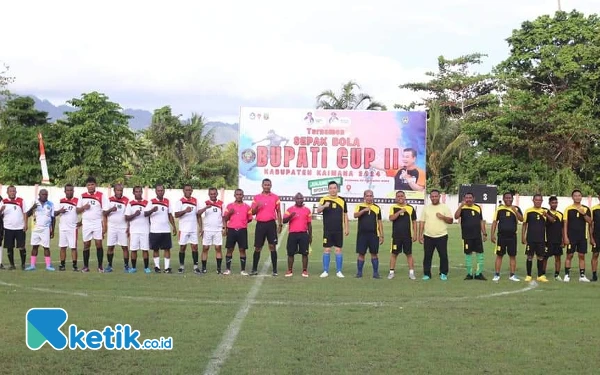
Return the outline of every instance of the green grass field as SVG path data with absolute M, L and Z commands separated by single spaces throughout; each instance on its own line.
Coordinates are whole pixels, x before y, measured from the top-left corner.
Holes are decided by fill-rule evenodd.
M 345 279 L 317 277 L 321 271 L 321 249 L 316 245 L 309 264 L 310 279 L 302 279 L 299 274 L 300 258 L 296 260 L 296 274 L 291 278 L 282 277 L 287 266 L 284 245 L 279 250 L 280 277 L 265 276 L 240 277 L 238 254 L 234 254 L 233 276 L 215 275 L 214 251 L 209 256 L 209 274 L 199 277 L 191 273 L 191 256 L 188 252 L 186 275 L 123 274 L 121 251 L 117 248 L 113 274 L 77 273 L 70 271 L 70 255 L 67 259 L 68 271 L 51 273 L 40 270 L 44 257 L 38 257 L 38 270 L 34 272 L 0 271 L 0 304 L 2 311 L 0 330 L 0 373 L 13 374 L 155 373 L 160 374 L 205 373 L 236 374 L 330 374 L 468 373 L 593 374 L 598 366 L 600 299 L 598 285 L 554 282 L 535 286 L 507 281 L 508 259 L 503 266 L 503 278 L 500 282 L 466 281 L 458 227 L 452 226 L 450 236 L 450 274 L 447 283 L 436 278 L 422 282 L 422 245 L 415 245 L 417 281 L 408 280 L 405 256 L 399 256 L 396 279 L 387 281 L 389 237 L 384 245 L 381 258 L 383 280 L 372 280 L 370 261 L 365 266 L 366 277 L 356 280 L 355 231 L 346 240 L 344 264 Z M 173 336 L 172 351 L 53 350 L 48 344 L 37 351 L 28 350 L 25 343 L 25 314 L 31 307 L 63 307 L 69 314 L 67 325 L 75 324 L 81 329 L 97 329 L 127 323 L 140 330 L 142 339 Z M 493 268 L 492 245 L 486 244 L 486 275 L 491 279 Z M 523 278 L 525 258 L 520 250 L 517 274 Z M 318 221 L 315 225 L 315 239 L 321 238 L 321 228 Z M 260 263 L 270 260 L 265 251 Z M 53 246 L 53 258 L 58 259 L 58 251 Z M 173 252 L 174 267 L 177 263 L 177 253 Z M 392 229 L 385 223 L 388 236 Z M 91 267 L 95 266 L 93 249 Z M 285 234 L 279 241 L 285 245 Z

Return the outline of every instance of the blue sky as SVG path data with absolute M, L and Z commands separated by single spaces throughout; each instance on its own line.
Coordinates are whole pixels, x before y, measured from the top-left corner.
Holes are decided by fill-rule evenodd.
M 392 0 L 308 0 L 293 2 L 272 0 L 200 2 L 179 1 L 108 1 L 99 2 L 31 0 L 27 2 L 10 1 L 3 5 L 3 29 L 11 31 L 11 37 L 0 40 L 0 61 L 10 65 L 10 73 L 18 80 L 9 88 L 20 93 L 30 93 L 59 104 L 84 92 L 97 90 L 105 93 L 124 107 L 150 110 L 170 104 L 175 112 L 187 116 L 193 112 L 203 113 L 210 120 L 236 122 L 240 106 L 283 107 L 313 107 L 316 95 L 324 89 L 336 89 L 350 78 L 360 83 L 363 90 L 389 106 L 414 99 L 414 94 L 398 89 L 399 84 L 424 79 L 424 72 L 436 69 L 437 56 L 453 57 L 474 52 L 488 53 L 485 70 L 507 57 L 508 47 L 505 40 L 524 21 L 557 11 L 558 0 L 423 0 L 416 2 Z M 600 13 L 600 0 L 560 0 L 563 10 L 577 9 L 586 13 Z

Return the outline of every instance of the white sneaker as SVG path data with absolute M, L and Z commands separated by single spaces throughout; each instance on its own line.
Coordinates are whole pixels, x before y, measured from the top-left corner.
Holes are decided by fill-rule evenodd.
M 339 272 L 337 272 L 336 275 L 338 278 L 345 278 L 345 277 L 341 271 Z
M 520 279 L 515 275 L 511 275 L 513 276 L 509 277 L 509 280 L 515 282 L 520 282 Z
M 223 275 L 230 275 L 231 273 L 231 271 L 226 269 L 223 273 Z
M 588 283 L 591 281 L 584 275 L 583 275 L 579 277 L 579 282 L 583 282 Z
M 500 275 L 494 275 L 493 279 L 492 280 L 492 281 L 497 282 L 499 282 L 500 278 Z
M 570 282 L 570 277 L 569 275 L 565 275 L 563 281 L 563 282 L 567 283 Z
M 416 280 L 416 276 L 415 276 L 414 272 L 409 272 L 409 279 L 412 280 Z
M 246 271 L 242 271 L 241 270 L 240 275 L 244 276 L 248 276 L 249 275 Z
M 556 275 L 555 279 L 554 277 L 555 281 L 563 281 L 563 280 L 560 276 L 559 274 L 557 277 Z
M 395 277 L 395 273 L 393 272 L 391 272 L 389 273 L 387 278 L 391 280 L 392 279 Z
M 325 272 L 324 270 L 324 272 L 320 274 L 320 278 L 324 278 L 328 277 L 328 272 Z

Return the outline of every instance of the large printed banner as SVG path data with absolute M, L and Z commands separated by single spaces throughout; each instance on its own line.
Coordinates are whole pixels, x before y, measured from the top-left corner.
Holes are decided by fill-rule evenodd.
M 339 194 L 349 202 L 361 202 L 365 189 L 373 190 L 377 203 L 393 203 L 396 190 L 405 190 L 409 203 L 423 204 L 426 178 L 425 173 L 426 112 L 368 111 L 254 108 L 242 108 L 240 118 L 239 161 L 239 185 L 248 197 L 261 191 L 261 181 L 268 177 L 273 183 L 273 192 L 281 196 L 283 201 L 291 201 L 297 192 L 301 192 L 307 202 L 316 201 L 328 193 L 327 186 L 330 181 L 337 181 L 340 187 Z

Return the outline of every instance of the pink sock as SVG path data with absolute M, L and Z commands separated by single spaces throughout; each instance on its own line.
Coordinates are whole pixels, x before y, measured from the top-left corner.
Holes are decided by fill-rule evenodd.
M 49 256 L 45 256 L 45 261 L 46 267 L 50 267 L 51 265 L 51 257 Z
M 36 264 L 37 256 L 33 256 L 32 254 L 30 262 L 31 263 L 30 265 L 34 267 L 36 266 Z

